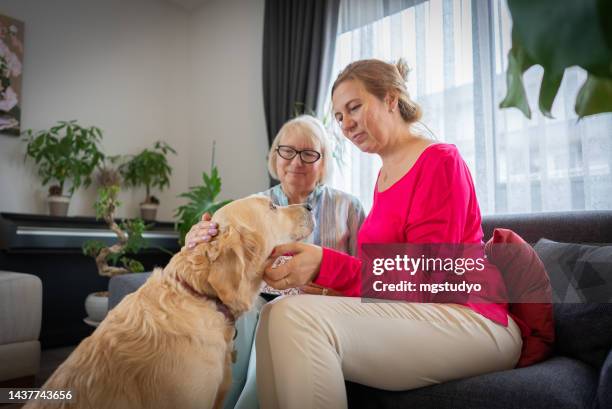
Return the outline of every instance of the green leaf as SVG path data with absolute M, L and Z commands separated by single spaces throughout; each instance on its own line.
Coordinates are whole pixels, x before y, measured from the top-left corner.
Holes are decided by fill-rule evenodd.
M 586 116 L 608 112 L 612 112 L 612 80 L 610 79 L 599 78 L 593 75 L 589 75 L 580 90 L 576 99 L 575 110 L 580 119 Z
M 202 215 L 206 212 L 213 214 L 220 208 L 230 202 L 231 200 L 220 202 L 215 202 L 216 196 L 220 193 L 221 181 L 217 170 L 214 166 L 210 176 L 204 171 L 202 175 L 203 185 L 190 187 L 189 191 L 178 195 L 178 197 L 190 199 L 188 203 L 177 208 L 175 212 L 174 216 L 178 218 L 176 225 L 180 237 L 179 241 L 181 245 L 184 244 L 184 237 L 192 226 L 199 221 Z
M 91 182 L 91 175 L 94 170 L 104 159 L 104 155 L 98 148 L 97 143 L 100 138 L 98 134 L 81 127 L 74 121 L 62 121 L 48 130 L 39 131 L 35 134 L 30 130 L 26 131 L 28 137 L 27 156 L 33 158 L 38 167 L 38 173 L 42 180 L 44 185 L 53 179 L 62 187 L 66 181 L 71 182 L 70 194 L 83 185 L 88 186 Z
M 521 77 L 526 68 L 537 63 L 544 68 L 544 75 L 540 89 L 539 106 L 542 113 L 551 118 L 552 105 L 559 88 L 565 69 L 574 66 L 578 66 L 586 70 L 590 76 L 596 77 L 600 80 L 587 81 L 576 100 L 576 110 L 580 117 L 597 113 L 610 112 L 608 101 L 612 100 L 612 94 L 605 80 L 612 80 L 612 2 L 608 0 L 574 0 L 560 3 L 556 0 L 508 0 L 508 6 L 513 19 L 512 38 L 512 48 L 509 54 L 509 63 L 507 72 L 508 92 L 500 107 L 517 107 L 530 119 L 530 109 L 526 99 Z
M 143 233 L 148 227 L 142 219 L 138 218 L 136 219 L 127 221 L 123 221 L 120 225 L 122 229 L 128 234 L 128 240 L 124 249 L 124 253 L 130 253 L 134 254 L 138 252 L 142 249 L 148 247 L 147 242 L 142 235 Z
M 172 169 L 168 164 L 166 156 L 168 152 L 176 153 L 166 142 L 159 141 L 155 143 L 153 150 L 145 149 L 138 154 L 133 156 L 125 163 L 120 166 L 119 170 L 124 180 L 124 184 L 129 187 L 145 187 L 148 195 L 151 187 L 156 187 L 162 191 L 169 186 Z
M 529 55 L 547 70 L 554 72 L 561 72 L 567 68 L 576 65 L 600 76 L 612 77 L 612 68 L 610 64 L 610 57 L 612 50 L 606 41 L 606 37 L 612 28 L 605 25 L 605 20 L 600 17 L 600 13 L 605 11 L 605 1 L 597 0 L 575 0 L 559 2 L 558 0 L 508 0 L 508 7 L 511 13 L 513 23 L 512 34 L 513 42 L 518 39 Z
M 144 266 L 138 261 L 137 260 L 126 257 L 122 257 L 120 260 L 124 267 L 133 273 L 142 272 L 144 271 Z
M 553 118 L 551 112 L 553 103 L 561 84 L 564 72 L 551 74 L 549 71 L 545 71 L 542 80 L 539 98 L 539 107 L 542 114 L 549 118 Z
M 117 264 L 119 260 L 123 255 L 122 251 L 118 253 L 111 253 L 107 258 L 108 262 L 113 265 L 117 265 Z
M 508 57 L 509 63 L 507 73 L 507 93 L 504 99 L 500 104 L 500 108 L 504 108 L 515 107 L 522 111 L 527 118 L 531 118 L 531 112 L 522 79 L 523 73 L 534 64 L 533 60 L 529 57 L 521 46 L 514 41 L 513 46 L 509 52 Z
M 84 255 L 96 258 L 101 249 L 105 247 L 105 245 L 103 242 L 96 240 L 89 240 L 85 242 L 84 242 L 82 246 L 82 250 Z

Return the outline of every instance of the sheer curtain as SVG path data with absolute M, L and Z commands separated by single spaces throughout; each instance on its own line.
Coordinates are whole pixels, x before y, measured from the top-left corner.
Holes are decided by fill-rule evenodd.
M 505 72 L 510 41 L 511 20 L 504 0 L 341 0 L 338 34 L 331 80 L 350 62 L 364 58 L 377 58 L 389 61 L 404 57 L 412 69 L 407 86 L 411 96 L 423 106 L 424 116 L 419 131 L 441 141 L 456 144 L 470 168 L 476 184 L 478 197 L 483 213 L 505 213 L 612 208 L 612 114 L 605 114 L 578 121 L 573 109 L 576 94 L 587 74 L 575 67 L 566 74 L 552 111 L 555 119 L 549 119 L 534 111 L 531 121 L 524 118 L 518 110 L 497 108 L 506 91 Z M 341 157 L 337 162 L 332 185 L 357 195 L 367 209 L 371 208 L 373 187 L 381 164 L 377 157 L 361 153 L 349 143 L 343 142 L 337 151 Z M 536 106 L 542 69 L 535 66 L 526 73 L 524 80 L 532 107 Z M 341 133 L 335 124 L 331 124 L 336 135 Z

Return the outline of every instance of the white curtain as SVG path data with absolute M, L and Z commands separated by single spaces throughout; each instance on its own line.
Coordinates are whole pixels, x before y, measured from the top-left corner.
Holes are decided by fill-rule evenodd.
M 534 113 L 529 121 L 516 109 L 499 110 L 498 105 L 505 95 L 507 56 L 510 45 L 511 19 L 504 0 L 341 0 L 340 17 L 332 79 L 350 62 L 365 58 L 377 58 L 391 62 L 403 57 L 412 69 L 407 86 L 411 95 L 424 109 L 421 131 L 438 140 L 456 144 L 471 169 L 483 213 L 511 213 L 612 208 L 612 114 L 599 115 L 578 121 L 573 109 L 576 93 L 587 75 L 576 67 L 566 73 L 553 107 L 554 120 L 543 117 L 537 110 L 537 98 L 542 71 L 540 67 L 531 68 L 523 78 Z M 368 210 L 371 206 L 373 189 L 381 161 L 375 156 L 362 154 L 349 143 L 344 142 L 335 152 L 339 158 L 331 185 L 358 195 Z M 340 135 L 339 129 L 332 124 L 334 134 Z

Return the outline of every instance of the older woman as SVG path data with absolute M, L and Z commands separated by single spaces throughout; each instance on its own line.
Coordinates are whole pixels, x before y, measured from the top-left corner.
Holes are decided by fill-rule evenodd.
M 285 206 L 290 204 L 307 203 L 311 206 L 316 223 L 314 231 L 304 242 L 333 249 L 345 253 L 356 255 L 357 233 L 364 219 L 364 211 L 358 199 L 351 195 L 333 188 L 324 183 L 330 174 L 332 156 L 330 150 L 325 128 L 319 120 L 309 115 L 303 115 L 286 122 L 276 136 L 270 148 L 268 156 L 268 169 L 271 175 L 281 183 L 261 193 L 269 197 L 277 205 Z M 241 380 L 240 362 L 248 357 L 251 345 L 252 336 L 259 310 L 265 301 L 259 298 L 253 311 L 237 323 L 239 329 L 236 344 L 239 362 L 234 367 L 234 384 L 226 400 L 225 408 L 233 407 L 242 384 Z M 251 359 L 248 363 L 248 376 L 236 407 L 253 408 L 257 407 L 255 384 L 255 353 L 251 352 Z M 208 221 L 210 216 L 206 215 L 202 221 L 192 227 L 186 238 L 187 247 L 194 247 L 197 243 L 210 240 L 217 232 L 217 225 Z M 262 289 L 263 294 L 295 294 L 301 292 L 326 295 L 329 289 L 314 285 L 306 285 L 299 288 L 289 288 L 279 291 L 267 286 Z
M 333 188 L 325 184 L 331 170 L 331 154 L 325 128 L 319 120 L 309 115 L 303 115 L 286 122 L 276 136 L 270 148 L 268 156 L 268 169 L 271 176 L 281 183 L 260 193 L 271 198 L 275 204 L 283 206 L 300 203 L 307 203 L 312 207 L 316 222 L 315 230 L 304 242 L 335 249 L 352 255 L 356 254 L 357 232 L 364 218 L 364 211 L 358 199 L 352 195 Z M 200 242 L 210 240 L 217 232 L 217 226 L 207 220 L 209 216 L 205 215 L 202 221 L 192 227 L 186 238 L 187 247 L 193 247 Z

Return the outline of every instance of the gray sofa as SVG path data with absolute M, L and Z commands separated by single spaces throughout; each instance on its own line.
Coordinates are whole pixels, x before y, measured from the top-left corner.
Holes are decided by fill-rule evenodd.
M 555 355 L 546 361 L 528 367 L 488 374 L 409 391 L 393 392 L 378 390 L 350 382 L 346 383 L 350 408 L 416 408 L 455 409 L 581 408 L 612 409 L 612 299 L 607 303 L 584 301 L 601 300 L 602 294 L 612 295 L 612 211 L 599 212 L 572 212 L 484 217 L 483 228 L 487 239 L 491 237 L 494 228 L 501 227 L 513 230 L 535 246 L 549 273 L 557 302 L 554 309 L 556 335 Z M 110 284 L 110 303 L 113 307 L 124 295 L 137 289 L 148 275 L 142 275 L 114 277 Z M 589 270 L 588 257 L 593 257 L 597 272 Z M 546 238 L 556 242 L 540 240 Z
M 555 300 L 554 313 L 556 335 L 555 355 L 549 359 L 528 367 L 487 374 L 409 391 L 397 392 L 382 391 L 347 381 L 349 408 L 402 408 L 469 409 L 579 408 L 612 409 L 612 301 L 609 297 L 612 292 L 612 211 L 596 212 L 568 212 L 484 217 L 483 228 L 487 239 L 491 237 L 494 228 L 501 227 L 513 230 L 535 246 L 536 251 L 542 259 L 550 276 Z

